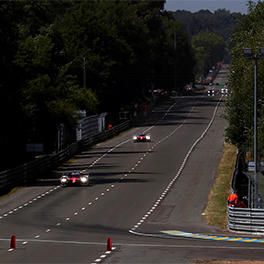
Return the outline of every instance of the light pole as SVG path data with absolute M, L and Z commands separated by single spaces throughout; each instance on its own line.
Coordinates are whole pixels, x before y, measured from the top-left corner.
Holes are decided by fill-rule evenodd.
M 86 87 L 86 58 L 87 57 L 83 56 L 83 84 L 84 90 Z
M 257 175 L 258 169 L 258 161 L 257 157 L 258 153 L 258 141 L 257 120 L 257 65 L 258 59 L 262 59 L 264 54 L 264 48 L 260 48 L 260 55 L 256 53 L 254 55 L 251 48 L 243 48 L 243 54 L 246 59 L 250 59 L 255 61 L 254 66 L 254 165 L 255 163 L 254 170 L 254 180 L 255 178 L 254 185 L 254 208 L 258 208 L 258 173 Z

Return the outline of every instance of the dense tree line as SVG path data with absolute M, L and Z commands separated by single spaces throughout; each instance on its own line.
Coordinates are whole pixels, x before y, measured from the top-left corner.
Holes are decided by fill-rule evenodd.
M 260 57 L 260 48 L 264 46 L 264 27 L 264 3 L 260 2 L 253 4 L 250 0 L 249 13 L 244 19 L 242 19 L 239 26 L 233 35 L 232 42 L 232 65 L 230 71 L 230 87 L 232 92 L 227 103 L 227 117 L 229 121 L 229 125 L 226 131 L 226 136 L 228 140 L 234 144 L 240 149 L 246 151 L 253 151 L 254 129 L 254 124 L 253 120 L 254 114 L 254 68 L 255 60 L 253 59 L 249 60 L 244 57 L 242 52 L 243 48 L 252 48 L 254 54 Z M 257 83 L 258 95 L 257 99 L 258 137 L 259 146 L 258 150 L 260 158 L 264 156 L 264 77 L 263 73 L 264 69 L 264 63 L 263 58 L 257 61 L 258 66 L 257 77 L 258 82 Z
M 104 112 L 115 113 L 124 105 L 141 102 L 149 99 L 151 95 L 151 89 L 177 89 L 193 79 L 194 55 L 186 33 L 181 23 L 173 18 L 171 14 L 163 10 L 164 1 L 59 1 L 0 1 L 0 64 L 1 74 L 0 85 L 2 102 L 1 107 L 1 120 L 0 145 L 4 158 L 1 163 L 2 169 L 22 161 L 21 157 L 25 157 L 25 143 L 44 143 L 45 151 L 49 152 L 54 150 L 57 126 L 62 123 L 69 128 L 73 127 L 77 110 L 86 110 L 87 115 Z
M 195 72 L 196 76 L 205 76 L 209 69 L 219 61 L 223 60 L 227 63 L 230 62 L 231 36 L 234 29 L 238 26 L 238 22 L 244 15 L 237 13 L 230 13 L 230 11 L 223 9 L 219 9 L 214 12 L 210 12 L 209 10 L 201 10 L 194 13 L 188 12 L 190 11 L 179 10 L 173 13 L 174 18 L 183 22 L 185 28 L 189 35 L 190 41 L 194 50 L 196 62 Z

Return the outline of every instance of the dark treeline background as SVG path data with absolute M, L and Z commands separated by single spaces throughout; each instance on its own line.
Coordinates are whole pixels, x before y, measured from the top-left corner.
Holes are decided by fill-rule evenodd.
M 152 89 L 181 90 L 185 84 L 194 80 L 196 76 L 205 74 L 210 67 L 225 57 L 228 50 L 226 43 L 228 37 L 227 30 L 235 25 L 235 21 L 228 11 L 220 11 L 213 14 L 208 11 L 193 14 L 180 12 L 182 17 L 177 16 L 177 13 L 164 11 L 164 1 L 0 1 L 0 66 L 1 72 L 0 85 L 2 102 L 1 107 L 1 119 L 0 142 L 2 156 L 0 169 L 11 167 L 27 160 L 26 143 L 44 143 L 44 153 L 54 151 L 56 144 L 56 129 L 62 122 L 69 131 L 73 128 L 76 117 L 76 111 L 84 109 L 88 115 L 106 112 L 114 118 L 119 108 L 151 100 Z M 220 18 L 227 23 L 220 28 L 217 23 Z M 197 29 L 199 24 L 204 26 Z
M 178 20 L 182 21 L 192 43 L 192 47 L 194 51 L 196 64 L 194 70 L 196 77 L 205 75 L 213 65 L 222 60 L 226 63 L 230 63 L 231 61 L 230 51 L 232 47 L 232 33 L 239 24 L 238 22 L 245 16 L 240 13 L 232 13 L 225 9 L 219 9 L 214 12 L 210 12 L 209 10 L 203 10 L 193 13 L 188 11 L 180 10 L 173 12 L 173 17 Z

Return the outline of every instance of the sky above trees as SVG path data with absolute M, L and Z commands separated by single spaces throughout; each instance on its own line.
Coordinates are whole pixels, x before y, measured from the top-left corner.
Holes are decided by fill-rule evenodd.
M 207 9 L 213 12 L 218 9 L 224 9 L 224 8 L 230 11 L 231 12 L 239 12 L 245 14 L 247 13 L 247 4 L 248 0 L 166 0 L 165 6 L 165 10 L 172 11 L 181 10 L 185 10 L 193 12 L 196 12 L 202 9 Z

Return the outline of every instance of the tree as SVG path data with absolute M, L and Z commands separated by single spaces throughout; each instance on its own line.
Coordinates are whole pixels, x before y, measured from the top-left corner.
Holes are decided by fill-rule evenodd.
M 216 63 L 223 60 L 225 49 L 225 44 L 224 39 L 220 36 L 214 33 L 210 32 L 202 32 L 204 33 L 199 33 L 192 38 L 192 44 L 193 48 L 195 51 L 197 63 L 197 70 L 196 68 L 197 75 L 201 76 L 205 76 L 206 74 L 212 66 L 218 64 Z
M 252 48 L 254 54 L 258 54 L 260 47 L 264 47 L 263 34 L 263 25 L 264 21 L 263 17 L 264 13 L 264 6 L 263 2 L 258 2 L 256 5 L 249 1 L 249 14 L 240 21 L 240 25 L 236 30 L 233 36 L 232 42 L 233 46 L 232 51 L 232 65 L 230 78 L 230 86 L 232 93 L 227 102 L 227 118 L 229 122 L 229 125 L 226 130 L 226 138 L 239 148 L 245 151 L 253 151 L 253 140 L 254 136 L 253 125 L 253 110 L 254 72 L 254 60 L 246 60 L 243 56 L 242 49 L 247 47 Z M 258 141 L 260 142 L 258 151 L 261 158 L 264 154 L 263 129 L 263 122 L 264 104 L 263 106 L 264 91 L 263 87 L 264 81 L 263 75 L 264 65 L 262 60 L 258 60 L 258 103 L 257 107 L 258 111 L 258 128 L 259 133 Z

